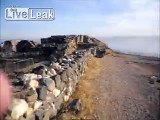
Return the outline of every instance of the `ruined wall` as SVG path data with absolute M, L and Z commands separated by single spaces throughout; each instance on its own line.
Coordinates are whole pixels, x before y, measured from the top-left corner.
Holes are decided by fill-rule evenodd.
M 70 62 L 65 61 L 62 63 L 65 63 L 63 67 L 64 69 L 57 74 L 51 77 L 43 77 L 39 79 L 35 76 L 32 76 L 32 78 L 30 78 L 29 82 L 25 87 L 27 88 L 20 90 L 14 90 L 14 98 L 12 102 L 12 104 L 9 109 L 9 111 L 5 118 L 5 120 L 15 120 L 13 119 L 22 120 L 48 120 L 52 118 L 57 115 L 58 110 L 60 110 L 60 109 L 63 104 L 63 103 L 67 102 L 69 98 L 75 90 L 77 84 L 80 79 L 80 78 L 84 73 L 87 67 L 87 63 L 89 58 L 94 56 L 91 54 L 91 50 L 84 50 L 80 51 L 77 51 L 75 55 L 71 55 L 69 59 L 73 58 Z
M 46 38 L 41 39 L 41 45 L 38 47 L 33 47 L 34 51 L 30 52 L 27 50 L 29 52 L 16 53 L 14 55 L 23 54 L 24 58 L 28 55 L 32 57 L 34 61 L 36 60 L 35 55 L 38 59 L 37 54 L 40 56 L 45 57 L 45 60 L 39 61 L 40 65 L 35 67 L 36 68 L 31 69 L 29 73 L 20 73 L 22 72 L 17 73 L 14 80 L 12 80 L 13 88 L 14 98 L 8 112 L 5 116 L 4 120 L 48 120 L 56 116 L 58 112 L 61 108 L 64 103 L 68 101 L 70 97 L 75 90 L 77 85 L 80 78 L 84 73 L 87 67 L 88 60 L 91 57 L 103 57 L 105 54 L 105 50 L 107 46 L 96 39 L 85 35 L 72 35 L 68 36 L 53 36 Z M 21 61 L 11 65 L 7 67 L 11 70 L 27 68 L 28 66 L 32 65 L 32 61 Z M 24 47 L 20 45 L 19 48 L 24 48 Z

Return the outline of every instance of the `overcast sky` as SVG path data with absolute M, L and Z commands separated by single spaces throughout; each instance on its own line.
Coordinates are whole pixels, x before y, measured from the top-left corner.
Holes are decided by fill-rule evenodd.
M 61 34 L 86 34 L 96 37 L 121 36 L 151 36 L 159 34 L 159 15 L 158 10 L 159 4 L 159 0 L 49 0 L 13 0 L 1 0 L 1 39 L 38 39 L 42 37 L 47 37 L 52 35 Z M 56 13 L 54 21 L 6 21 L 4 17 L 4 10 L 5 8 L 13 5 L 18 7 L 37 8 L 54 8 Z

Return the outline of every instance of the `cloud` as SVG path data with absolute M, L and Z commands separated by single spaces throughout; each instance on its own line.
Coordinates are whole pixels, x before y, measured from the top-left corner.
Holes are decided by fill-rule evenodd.
M 104 22 L 105 23 L 103 27 L 95 27 L 95 28 L 92 32 L 97 35 L 100 36 L 131 36 L 129 35 L 136 36 L 146 36 L 159 35 L 159 18 L 158 5 L 158 1 L 140 0 L 129 0 L 128 3 L 129 7 L 130 5 L 130 10 L 127 11 L 127 12 L 115 14 L 112 14 L 105 17 Z

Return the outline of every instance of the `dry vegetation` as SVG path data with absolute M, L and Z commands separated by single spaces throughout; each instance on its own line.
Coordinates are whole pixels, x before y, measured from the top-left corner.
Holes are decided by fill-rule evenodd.
M 82 100 L 83 108 L 83 109 L 79 114 L 75 115 L 68 113 L 67 114 L 65 117 L 65 119 L 81 119 L 91 118 L 91 116 L 93 112 L 94 108 L 92 103 L 93 97 L 92 98 L 93 94 L 93 93 L 96 88 L 94 88 L 94 87 L 91 83 L 96 77 L 97 76 L 99 75 L 100 69 L 100 62 L 99 64 L 98 58 L 91 58 L 89 61 L 87 70 L 86 71 L 86 72 L 79 82 L 78 85 L 76 92 L 72 95 L 73 100 L 74 99 L 79 98 Z M 67 118 L 66 117 L 67 115 Z

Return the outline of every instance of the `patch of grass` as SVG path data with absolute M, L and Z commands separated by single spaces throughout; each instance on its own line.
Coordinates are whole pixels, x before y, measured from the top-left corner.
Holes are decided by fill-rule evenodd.
M 99 75 L 100 71 L 100 64 L 98 60 L 98 58 L 91 58 L 88 63 L 88 67 L 85 74 L 84 75 L 81 79 L 78 84 L 78 86 L 75 93 L 72 96 L 73 99 L 80 98 L 82 101 L 83 107 L 84 107 L 82 111 L 76 116 L 71 116 L 75 119 L 82 118 L 86 118 L 87 116 L 87 118 L 91 115 L 92 115 L 94 109 L 93 106 L 93 97 L 92 97 L 95 89 L 96 90 L 96 88 L 94 88 L 94 87 L 92 83 L 95 78 Z

